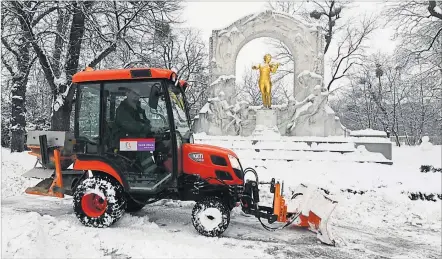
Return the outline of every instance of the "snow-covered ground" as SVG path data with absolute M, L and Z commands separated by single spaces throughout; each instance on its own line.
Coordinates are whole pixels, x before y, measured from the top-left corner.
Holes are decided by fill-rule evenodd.
M 441 194 L 441 173 L 421 173 L 418 168 L 423 164 L 441 167 L 441 145 L 424 148 L 416 147 L 394 147 L 393 152 L 394 165 L 388 165 L 346 162 L 284 162 L 258 161 L 241 157 L 243 166 L 256 168 L 261 180 L 269 180 L 273 177 L 284 180 L 286 193 L 300 183 L 313 184 L 328 190 L 339 203 L 330 221 L 333 233 L 337 238 L 337 247 L 330 247 L 317 243 L 316 236 L 312 232 L 289 228 L 273 232 L 265 231 L 255 218 L 242 216 L 234 209 L 230 226 L 221 238 L 209 238 L 199 235 L 192 226 L 190 216 L 193 203 L 164 200 L 147 206 L 140 212 L 126 215 L 110 229 L 96 229 L 84 227 L 74 216 L 70 197 L 63 199 L 23 195 L 24 188 L 37 184 L 38 180 L 31 180 L 21 177 L 22 173 L 33 167 L 35 159 L 27 154 L 10 154 L 8 150 L 2 148 L 2 207 L 2 257 L 11 258 L 211 258 L 441 258 L 441 200 L 436 197 L 436 201 L 411 201 L 406 193 L 417 192 Z M 260 194 L 268 201 L 271 197 L 266 187 Z M 354 195 L 347 190 L 359 192 Z

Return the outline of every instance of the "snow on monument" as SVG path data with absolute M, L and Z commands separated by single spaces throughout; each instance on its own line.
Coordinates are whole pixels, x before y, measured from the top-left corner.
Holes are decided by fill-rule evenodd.
M 246 16 L 221 30 L 214 30 L 210 39 L 210 58 L 211 62 L 210 73 L 211 84 L 209 91 L 210 98 L 201 110 L 194 124 L 195 132 L 204 132 L 209 135 L 238 135 L 242 136 L 259 135 L 298 136 L 312 136 L 323 137 L 344 135 L 343 127 L 334 112 L 327 104 L 328 92 L 323 86 L 323 76 L 324 64 L 322 52 L 323 46 L 323 38 L 316 25 L 305 23 L 287 14 L 269 10 Z M 270 74 L 276 72 L 279 64 L 276 62 L 273 67 L 270 63 L 270 55 L 264 58 L 264 63 L 259 65 L 254 68 L 260 70 L 260 82 L 269 82 L 257 85 L 263 95 L 263 105 L 258 107 L 251 106 L 246 102 L 234 99 L 236 60 L 239 52 L 243 46 L 252 40 L 261 37 L 270 37 L 282 41 L 288 48 L 294 56 L 294 66 L 295 78 L 293 82 L 294 96 L 287 105 L 272 106 L 267 98 L 271 90 L 271 82 L 266 73 Z M 262 71 L 259 66 L 265 66 L 268 62 L 267 72 Z M 270 84 L 270 89 L 263 86 L 266 84 Z

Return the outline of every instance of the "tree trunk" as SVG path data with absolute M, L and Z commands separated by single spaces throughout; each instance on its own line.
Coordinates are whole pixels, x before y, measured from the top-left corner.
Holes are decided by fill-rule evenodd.
M 12 81 L 13 85 L 11 91 L 12 100 L 11 103 L 11 152 L 24 152 L 25 137 L 26 117 L 26 89 L 27 85 L 30 66 L 29 49 L 29 45 L 25 44 L 26 40 L 25 38 L 21 38 L 22 43 L 19 49 L 18 56 L 17 55 L 18 70 L 15 74 Z
M 53 113 L 51 117 L 51 130 L 56 131 L 69 131 L 70 129 L 70 120 L 72 109 L 72 95 L 67 95 L 64 99 L 61 106 L 56 110 L 53 110 Z M 65 85 L 60 85 L 58 92 L 56 92 L 53 96 L 53 102 L 54 104 L 57 99 L 57 98 L 61 98 L 62 94 L 67 91 L 67 86 Z M 69 92 L 73 90 L 70 87 Z
M 70 129 L 70 120 L 72 108 L 72 105 L 70 105 L 64 104 L 64 105 L 60 107 L 57 111 L 54 111 L 52 116 L 51 119 L 51 130 L 56 131 L 69 131 Z
M 75 92 L 75 89 L 72 85 L 72 77 L 78 70 L 78 66 L 81 49 L 82 41 L 85 29 L 85 15 L 82 8 L 77 3 L 73 3 L 72 6 L 73 12 L 67 52 L 67 58 L 64 69 L 68 81 L 56 88 L 53 102 L 58 98 L 61 98 L 61 95 L 66 92 L 68 86 L 71 86 L 61 105 L 58 110 L 54 110 L 51 119 L 51 130 L 68 131 L 70 130 L 70 118 L 72 109 L 72 105 Z M 87 1 L 88 2 L 83 2 L 85 10 L 87 10 L 92 7 L 93 2 Z
M 26 112 L 25 103 L 25 98 L 27 81 L 27 77 L 20 73 L 13 79 L 13 86 L 11 92 L 12 97 L 11 108 L 11 152 L 20 152 L 24 151 L 25 137 L 26 118 L 25 117 Z

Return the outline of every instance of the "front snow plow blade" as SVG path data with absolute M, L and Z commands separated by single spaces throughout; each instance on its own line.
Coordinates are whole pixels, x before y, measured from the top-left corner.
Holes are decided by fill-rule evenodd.
M 274 178 L 269 182 L 259 182 L 257 174 L 255 170 L 251 168 L 244 169 L 244 175 L 248 172 L 254 172 L 256 180 L 248 180 L 245 182 L 244 189 L 241 199 L 241 205 L 243 213 L 254 215 L 265 229 L 270 231 L 279 230 L 289 226 L 306 228 L 317 234 L 317 238 L 325 245 L 335 246 L 336 242 L 328 226 L 328 221 L 338 202 L 332 200 L 325 196 L 315 187 L 308 187 L 302 184 L 298 186 L 289 203 L 286 203 L 283 193 L 283 183 L 276 182 Z M 258 205 L 260 200 L 258 184 L 266 184 L 270 185 L 270 193 L 274 193 L 272 207 Z M 284 225 L 277 227 L 271 227 L 264 224 L 261 219 L 267 219 L 269 224 L 277 222 L 284 223 Z
M 318 188 L 312 186 L 308 187 L 301 183 L 296 189 L 290 200 L 289 205 L 291 207 L 295 207 L 295 212 L 293 213 L 298 215 L 292 226 L 306 228 L 315 233 L 317 233 L 317 237 L 322 243 L 334 246 L 335 242 L 334 237 L 328 223 L 329 219 L 337 205 L 337 201 L 332 200 L 321 193 Z M 291 211 L 294 208 L 290 208 Z

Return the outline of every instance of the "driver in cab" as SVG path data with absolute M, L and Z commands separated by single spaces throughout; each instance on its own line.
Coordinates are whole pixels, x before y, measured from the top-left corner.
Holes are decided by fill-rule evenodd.
M 125 135 L 129 137 L 143 137 L 151 133 L 152 129 L 150 121 L 146 118 L 145 110 L 141 108 L 140 97 L 140 92 L 136 89 L 126 89 L 126 99 L 122 101 L 116 111 L 115 122 L 122 132 Z
M 115 122 L 119 129 L 121 135 L 127 137 L 142 138 L 155 133 L 155 130 L 152 129 L 150 121 L 147 118 L 145 111 L 141 106 L 140 97 L 141 96 L 140 92 L 135 89 L 129 89 L 125 88 L 126 98 L 120 104 L 116 111 Z M 147 174 L 158 174 L 160 176 L 163 171 L 157 167 L 154 156 L 149 152 L 138 152 L 134 153 L 128 152 L 130 154 L 126 154 L 126 157 L 139 160 L 143 172 Z M 157 151 L 163 146 L 162 143 L 158 143 L 159 144 L 156 148 Z

